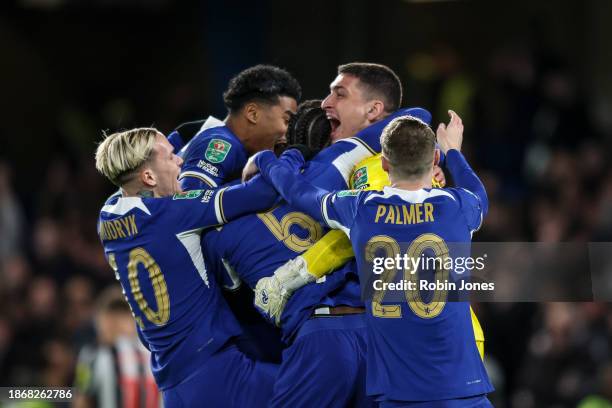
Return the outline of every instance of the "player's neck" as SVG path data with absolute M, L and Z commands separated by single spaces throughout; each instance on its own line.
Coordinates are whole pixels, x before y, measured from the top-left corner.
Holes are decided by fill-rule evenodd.
M 248 128 L 240 119 L 232 116 L 233 115 L 228 115 L 224 121 L 227 128 L 236 136 L 247 151 L 247 152 L 251 153 L 249 146 L 250 136 Z
M 396 180 L 391 180 L 393 189 L 394 188 L 410 191 L 415 191 L 427 188 L 428 189 L 432 188 L 431 175 L 429 175 L 419 179 L 408 180 L 404 179 Z
M 140 186 L 133 187 L 129 186 L 122 186 L 121 188 L 122 196 L 127 198 L 128 197 L 133 197 L 150 198 L 155 197 L 154 191 L 149 189 L 144 188 Z

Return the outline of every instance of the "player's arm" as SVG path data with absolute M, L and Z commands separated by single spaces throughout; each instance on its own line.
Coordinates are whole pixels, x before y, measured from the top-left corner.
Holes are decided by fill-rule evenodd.
M 321 223 L 325 223 L 321 208 L 324 197 L 330 193 L 329 191 L 316 187 L 304 181 L 301 177 L 294 174 L 289 167 L 277 160 L 272 151 L 262 151 L 255 156 L 254 162 L 264 179 L 272 185 L 287 202 L 298 210 L 311 216 Z
M 380 136 L 384 128 L 395 118 L 403 116 L 412 116 L 417 118 L 430 125 L 432 116 L 426 109 L 416 107 L 414 108 L 406 108 L 397 110 L 382 120 L 371 125 L 357 133 L 354 138 L 361 140 L 363 142 L 372 150 L 373 154 L 381 152 L 380 140 Z
M 286 304 L 293 292 L 342 266 L 354 256 L 353 250 L 350 241 L 344 232 L 337 230 L 331 230 L 304 253 L 296 258 L 290 260 L 275 270 L 272 276 L 261 278 L 257 283 L 254 289 L 254 303 L 259 309 L 279 326 L 282 314 Z
M 167 211 L 174 213 L 175 227 L 181 231 L 212 227 L 225 224 L 243 215 L 266 210 L 273 206 L 278 196 L 277 192 L 266 182 L 260 177 L 256 177 L 248 182 L 218 189 L 211 189 L 191 190 L 176 194 L 172 197 L 163 198 L 168 206 Z
M 472 169 L 461 152 L 454 149 L 448 151 L 447 158 L 447 165 L 457 187 L 462 188 L 470 192 L 477 197 L 481 205 L 484 216 L 488 211 L 488 199 L 485 188 L 481 181 Z
M 345 233 L 333 229 L 301 255 L 287 262 L 275 270 L 272 276 L 261 278 L 257 283 L 255 289 L 255 304 L 272 319 L 278 322 L 287 301 L 294 291 L 339 268 L 354 256 L 351 244 Z
M 359 191 L 355 190 L 338 191 L 333 193 L 310 184 L 300 175 L 296 173 L 286 161 L 276 159 L 272 151 L 263 151 L 256 155 L 255 162 L 265 180 L 270 183 L 289 204 L 298 210 L 311 216 L 318 221 L 327 225 L 333 229 L 339 229 L 349 235 L 350 229 L 354 220 Z
M 342 253 L 341 257 L 337 261 L 339 266 L 345 262 L 353 256 L 349 241 L 346 237 L 349 233 L 355 217 L 359 192 L 355 190 L 332 193 L 311 185 L 298 176 L 294 174 L 285 166 L 274 158 L 272 152 L 262 152 L 256 156 L 255 161 L 262 174 L 293 207 L 312 216 L 320 222 L 327 224 L 331 228 L 340 229 L 346 234 L 343 239 L 338 235 L 331 235 L 321 242 L 315 244 L 327 254 Z M 255 305 L 279 324 L 282 311 L 287 300 L 294 290 L 317 278 L 310 274 L 306 264 L 308 258 L 298 257 L 277 270 L 273 276 L 261 279 L 255 289 Z M 323 258 L 316 256 L 311 259 L 314 272 L 321 276 L 329 271 L 329 262 L 326 267 Z M 338 252 L 338 246 L 343 250 Z M 311 254 L 317 253 L 311 250 Z
M 488 198 L 483 184 L 471 168 L 461 153 L 457 150 L 449 150 L 447 157 L 447 164 L 450 172 L 458 188 L 451 190 L 458 199 L 462 213 L 465 215 L 470 230 L 473 232 L 479 229 L 488 211 Z
M 350 241 L 346 235 L 342 231 L 336 230 L 331 230 L 305 252 L 301 256 L 304 260 L 307 269 L 306 272 L 311 276 L 313 281 L 326 275 L 339 268 L 354 257 L 354 255 Z
M 459 201 L 461 210 L 466 217 L 469 228 L 473 232 L 479 228 L 488 211 L 488 200 L 485 188 L 481 181 L 469 165 L 464 156 L 460 153 L 463 137 L 463 125 L 460 117 L 454 111 L 449 111 L 451 118 L 448 125 L 440 124 L 437 130 L 437 138 L 441 149 L 446 155 L 446 165 L 453 178 L 458 189 L 452 189 Z
M 259 175 L 247 182 L 217 189 L 191 190 L 176 194 L 171 198 L 165 199 L 174 201 L 172 210 L 179 217 L 178 224 L 183 230 L 201 228 L 206 228 L 225 224 L 241 216 L 268 210 L 277 202 L 278 194 L 274 188 Z M 303 160 L 298 160 L 294 157 L 301 156 L 299 152 L 293 151 L 282 156 L 278 161 L 289 174 L 293 175 L 298 172 Z

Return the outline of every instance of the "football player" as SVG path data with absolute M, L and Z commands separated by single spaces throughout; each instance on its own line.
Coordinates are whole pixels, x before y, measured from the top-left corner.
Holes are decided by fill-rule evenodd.
M 240 177 L 243 168 L 249 156 L 261 150 L 273 148 L 276 141 L 284 137 L 290 117 L 295 113 L 301 94 L 300 84 L 288 72 L 280 68 L 268 65 L 257 65 L 241 72 L 231 79 L 227 89 L 223 96 L 228 114 L 223 122 L 211 116 L 202 125 L 199 131 L 178 154 L 185 159 L 180 177 L 183 189 L 188 190 L 198 186 L 206 185 L 210 187 L 217 187 Z M 185 124 L 170 135 L 170 139 L 179 135 L 189 135 L 194 123 Z
M 110 135 L 103 140 L 96 150 L 96 168 L 121 189 L 105 203 L 101 211 L 98 228 L 106 257 L 122 287 L 137 324 L 137 331 L 144 345 L 150 350 L 152 371 L 167 407 L 198 406 L 204 401 L 211 407 L 267 406 L 276 374 L 276 366 L 252 361 L 239 352 L 233 340 L 241 331 L 219 292 L 214 276 L 207 274 L 201 250 L 201 233 L 206 228 L 223 224 L 244 214 L 267 209 L 273 204 L 277 194 L 260 179 L 233 187 L 182 192 L 178 180 L 182 159 L 175 155 L 172 147 L 164 135 L 152 128 L 140 128 Z
M 341 267 L 354 257 L 350 241 L 345 234 L 337 230 L 332 230 L 301 255 L 279 268 L 272 277 L 261 279 L 256 288 L 256 299 L 261 299 L 264 294 L 268 300 L 265 305 L 259 300 L 258 304 L 272 319 L 281 315 L 286 301 L 293 291 L 307 283 L 314 281 Z M 316 147 L 324 146 L 329 139 L 330 128 L 325 126 L 325 111 L 308 101 L 301 105 L 297 113 L 292 119 L 295 124 L 295 128 L 292 132 L 292 143 L 301 143 Z M 385 186 L 390 185 L 388 174 L 383 169 L 381 163 L 381 152 L 366 158 L 356 165 L 349 178 L 349 189 L 381 190 Z M 471 313 L 475 338 L 480 355 L 484 359 L 484 333 L 477 317 L 471 308 Z M 441 169 L 436 167 L 432 181 L 433 187 L 444 187 L 445 179 L 436 176 Z
M 262 152 L 254 159 L 265 178 L 294 206 L 350 237 L 358 263 L 362 282 L 370 282 L 372 257 L 381 251 L 389 258 L 394 258 L 404 252 L 410 257 L 419 257 L 426 251 L 433 251 L 436 256 L 453 256 L 456 250 L 448 242 L 470 242 L 472 234 L 479 229 L 489 206 L 484 187 L 460 153 L 463 129 L 461 119 L 450 110 L 451 119 L 447 127 L 442 123 L 438 128 L 438 141 L 441 149 L 446 155 L 447 165 L 458 187 L 450 189 L 432 188 L 431 182 L 435 164 L 439 159 L 439 151 L 435 148 L 436 136 L 426 123 L 414 117 L 397 118 L 385 129 L 381 137 L 383 169 L 388 173 L 392 185 L 380 191 L 365 191 L 353 190 L 330 192 L 311 185 L 277 160 L 271 152 Z M 424 302 L 419 291 L 407 289 L 403 302 L 392 304 L 385 303 L 385 290 L 379 291 L 366 303 L 368 336 L 367 377 L 367 391 L 384 407 L 491 407 L 485 395 L 493 390 L 474 341 L 469 302 L 447 302 L 447 291 L 435 291 L 431 301 Z M 442 268 L 441 272 L 449 275 L 451 281 L 461 281 L 462 275 Z M 395 281 L 396 268 L 385 270 L 385 281 Z M 400 243 L 410 243 L 406 250 Z
M 270 149 L 285 136 L 288 122 L 297 109 L 297 103 L 301 96 L 301 89 L 297 80 L 286 70 L 270 65 L 258 65 L 243 70 L 231 79 L 223 97 L 228 114 L 223 121 L 210 117 L 204 121 L 198 121 L 182 124 L 169 136 L 169 140 L 177 139 L 189 143 L 180 150 L 179 154 L 184 160 L 180 176 L 181 186 L 185 190 L 215 187 L 235 182 L 240 176 L 248 157 L 254 153 L 264 149 Z M 253 292 L 243 287 L 235 275 L 224 274 L 219 282 L 224 290 L 223 294 L 243 329 L 239 342 L 240 349 L 255 359 L 279 362 L 282 345 L 279 340 L 278 331 L 271 328 L 251 306 L 253 301 Z

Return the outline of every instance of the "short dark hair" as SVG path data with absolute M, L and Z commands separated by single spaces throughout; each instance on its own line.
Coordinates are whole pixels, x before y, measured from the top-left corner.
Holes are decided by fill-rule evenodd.
M 230 80 L 228 87 L 223 96 L 225 105 L 230 113 L 238 111 L 247 103 L 256 101 L 273 105 L 278 104 L 280 96 L 287 96 L 299 101 L 301 94 L 301 88 L 297 80 L 287 71 L 278 67 L 267 65 L 257 65 L 244 70 Z
M 382 155 L 388 160 L 392 168 L 393 175 L 401 179 L 413 179 L 423 175 L 430 169 L 433 163 L 433 155 L 436 139 L 433 130 L 425 123 L 419 119 L 411 116 L 402 116 L 391 121 L 384 129 L 381 136 Z
M 354 62 L 338 66 L 338 74 L 344 74 L 351 75 L 359 79 L 368 97 L 372 98 L 376 97 L 381 99 L 384 103 L 386 112 L 390 113 L 397 110 L 401 106 L 402 98 L 402 86 L 399 78 L 394 71 L 385 65 L 370 63 Z

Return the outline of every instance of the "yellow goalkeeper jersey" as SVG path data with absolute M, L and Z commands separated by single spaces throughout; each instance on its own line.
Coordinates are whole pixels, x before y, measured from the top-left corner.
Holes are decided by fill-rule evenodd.
M 318 278 L 327 274 L 340 267 L 354 256 L 351 244 L 346 234 L 339 230 L 332 230 L 319 240 L 302 255 L 306 261 L 309 273 Z M 379 190 L 391 183 L 387 173 L 382 169 L 380 153 L 363 160 L 356 165 L 349 179 L 349 188 L 354 189 Z M 470 309 L 475 339 L 481 358 L 484 358 L 484 333 L 477 317 L 471 307 Z M 433 187 L 440 187 L 436 180 L 432 180 Z

